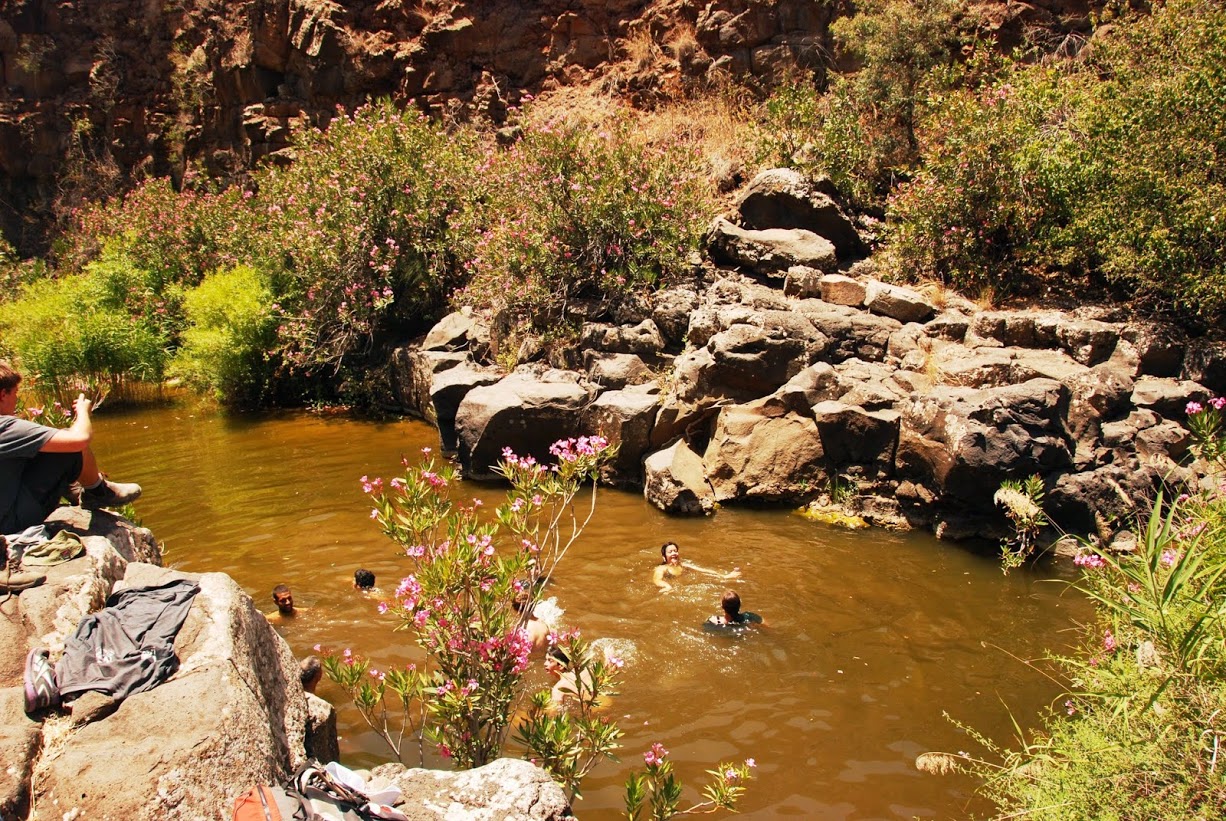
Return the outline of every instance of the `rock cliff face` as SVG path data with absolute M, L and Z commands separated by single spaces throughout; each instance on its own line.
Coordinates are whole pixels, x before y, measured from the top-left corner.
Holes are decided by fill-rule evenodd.
M 143 176 L 171 176 L 177 183 L 202 174 L 229 182 L 261 160 L 287 161 L 289 137 L 296 129 L 325 126 L 336 113 L 382 96 L 454 117 L 481 116 L 498 124 L 524 93 L 592 83 L 637 105 L 649 105 L 716 76 L 731 76 L 754 88 L 798 67 L 823 70 L 832 51 L 828 24 L 852 5 L 821 0 L 713 0 L 699 5 L 678 0 L 351 0 L 112 0 L 80 4 L 46 0 L 8 0 L 0 10 L 0 229 L 23 252 L 41 251 L 49 221 L 86 198 L 119 191 Z M 979 3 L 974 11 L 1004 44 L 1018 41 L 1023 30 L 1049 31 L 1056 42 L 1068 32 L 1086 33 L 1096 0 L 1041 0 L 1035 4 Z
M 795 65 L 818 67 L 834 6 L 815 0 L 717 0 L 701 7 L 675 0 L 531 0 L 527 2 L 363 0 L 341 4 L 324 0 L 171 0 L 111 0 L 105 3 L 62 3 L 51 0 L 15 0 L 5 4 L 0 24 L 0 195 L 5 234 L 27 248 L 37 239 L 40 215 L 46 215 L 58 195 L 66 207 L 77 197 L 117 190 L 142 175 L 171 176 L 177 180 L 200 173 L 229 180 L 263 159 L 286 161 L 289 136 L 298 128 L 325 126 L 336 111 L 382 96 L 452 116 L 479 115 L 499 123 L 524 92 L 595 81 L 645 103 L 715 71 L 767 77 Z

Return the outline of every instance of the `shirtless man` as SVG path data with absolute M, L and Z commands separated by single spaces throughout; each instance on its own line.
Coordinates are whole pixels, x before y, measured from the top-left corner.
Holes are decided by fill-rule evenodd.
M 270 622 L 279 621 L 287 621 L 292 619 L 305 609 L 303 608 L 296 608 L 291 588 L 286 584 L 278 584 L 272 591 L 272 599 L 277 608 L 275 612 L 264 614 Z
M 691 570 L 725 581 L 738 578 L 741 574 L 738 567 L 727 573 L 711 570 L 681 559 L 678 547 L 675 542 L 667 542 L 661 546 L 662 563 L 654 569 L 653 582 L 661 591 L 668 592 L 674 588 L 670 580 L 681 577 L 686 569 Z
M 529 593 L 525 590 L 518 593 L 512 603 L 513 608 L 520 617 L 523 627 L 526 632 L 531 643 L 531 650 L 530 657 L 539 658 L 543 656 L 548 645 L 549 626 L 542 620 L 536 617 Z M 525 621 L 525 608 L 527 612 Z

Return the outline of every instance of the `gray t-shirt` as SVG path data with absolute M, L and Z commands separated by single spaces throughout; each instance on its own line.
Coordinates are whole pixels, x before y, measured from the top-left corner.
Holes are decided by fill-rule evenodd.
M 11 510 L 16 501 L 25 461 L 35 456 L 55 433 L 56 429 L 10 416 L 0 416 L 0 515 Z

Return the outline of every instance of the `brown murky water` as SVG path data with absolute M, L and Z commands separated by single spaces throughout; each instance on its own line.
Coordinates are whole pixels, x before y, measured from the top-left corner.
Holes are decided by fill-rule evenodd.
M 589 777 L 576 813 L 588 820 L 620 817 L 624 777 L 654 740 L 669 748 L 681 776 L 692 788 L 719 760 L 755 758 L 757 778 L 742 806 L 748 818 L 878 819 L 964 818 L 987 809 L 965 777 L 937 777 L 916 772 L 912 760 L 924 750 L 976 750 L 964 733 L 942 717 L 942 711 L 1000 741 L 1012 738 L 1011 715 L 1026 727 L 1059 696 L 1059 687 L 1010 656 L 1033 659 L 1072 640 L 1071 624 L 1089 614 L 1088 606 L 1043 570 L 1002 575 L 992 559 L 923 535 L 832 530 L 786 512 L 727 509 L 706 520 L 667 518 L 637 495 L 600 489 L 594 524 L 562 566 L 551 592 L 566 611 L 564 622 L 590 638 L 611 637 L 627 660 L 621 692 L 611 707 L 624 731 L 623 764 L 605 764 Z M 226 418 L 204 408 L 176 407 L 104 415 L 97 421 L 103 465 L 119 479 L 142 482 L 146 490 L 137 512 L 165 545 L 167 563 L 192 572 L 225 571 L 271 611 L 270 589 L 289 582 L 304 614 L 279 628 L 299 657 L 317 645 L 352 649 L 384 665 L 417 657 L 410 639 L 376 614 L 375 603 L 352 590 L 352 570 L 366 566 L 390 589 L 406 568 L 372 523 L 357 477 L 398 474 L 401 456 L 438 445 L 434 429 L 416 422 L 375 423 L 305 414 Z M 706 635 L 699 624 L 717 609 L 722 584 L 694 577 L 673 594 L 660 595 L 649 581 L 660 542 L 676 539 L 685 557 L 707 567 L 743 569 L 736 585 L 747 609 L 765 615 L 769 628 L 740 638 Z M 381 743 L 327 681 L 319 693 L 338 703 L 343 757 L 350 766 L 370 766 L 386 758 Z M 493 501 L 502 495 L 497 487 L 473 485 L 472 494 Z

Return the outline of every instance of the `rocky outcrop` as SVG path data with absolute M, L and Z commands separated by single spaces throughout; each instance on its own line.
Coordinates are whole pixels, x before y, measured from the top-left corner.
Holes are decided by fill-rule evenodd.
M 1226 343 L 1187 339 L 1180 331 L 1151 322 L 1127 323 L 1095 311 L 983 310 L 955 295 L 916 290 L 875 280 L 826 183 L 775 170 L 751 184 L 736 213 L 717 221 L 710 235 L 716 264 L 704 267 L 702 284 L 661 290 L 654 304 L 628 312 L 622 325 L 603 317 L 582 326 L 580 353 L 561 356 L 585 363 L 584 371 L 569 374 L 525 367 L 494 385 L 467 390 L 457 418 L 461 462 L 471 475 L 489 475 L 484 466 L 507 444 L 540 455 L 550 440 L 597 431 L 623 447 L 604 479 L 623 486 L 642 485 L 649 501 L 670 513 L 709 514 L 723 503 L 805 503 L 836 485 L 850 496 L 849 511 L 880 525 L 930 527 L 943 536 L 999 535 L 1008 524 L 992 499 L 1002 480 L 1041 476 L 1053 519 L 1066 529 L 1087 532 L 1134 515 L 1161 482 L 1184 478 L 1191 435 L 1183 424 L 1186 404 L 1211 398 L 1226 362 Z M 831 232 L 826 274 L 762 239 L 812 229 Z M 464 362 L 446 368 L 481 367 L 471 346 Z M 454 338 L 440 329 L 429 338 Z
M 701 7 L 681 2 L 533 0 L 524 4 L 466 0 L 456 3 L 323 2 L 319 0 L 242 0 L 221 4 L 186 0 L 167 6 L 132 0 L 87 3 L 11 0 L 0 19 L 0 199 L 9 205 L 0 215 L 5 235 L 24 252 L 40 251 L 57 196 L 76 206 L 77 198 L 118 192 L 135 180 L 157 175 L 188 183 L 200 174 L 232 182 L 260 162 L 290 162 L 294 132 L 326 126 L 337 113 L 383 97 L 451 117 L 479 117 L 500 125 L 526 94 L 595 81 L 635 102 L 649 105 L 707 79 L 737 75 L 749 83 L 770 82 L 802 67 L 821 69 L 834 8 L 804 0 L 764 3 L 724 0 Z M 651 38 L 650 60 L 631 59 L 631 42 Z
M 276 784 L 303 762 L 307 710 L 292 653 L 245 593 L 224 573 L 188 574 L 160 568 L 160 550 L 149 533 L 107 513 L 63 507 L 52 516 L 82 534 L 86 552 L 80 558 L 46 569 L 47 582 L 0 602 L 0 749 L 7 767 L 0 777 L 0 817 L 19 819 L 38 806 L 38 817 L 58 817 L 160 819 L 226 818 L 232 801 L 256 780 Z M 201 586 L 175 641 L 179 670 L 161 685 L 116 702 L 97 692 L 85 693 L 66 709 L 27 715 L 23 707 L 22 680 L 26 652 L 36 647 L 49 648 L 53 662 L 82 617 L 101 608 L 112 590 L 159 584 L 186 577 Z

